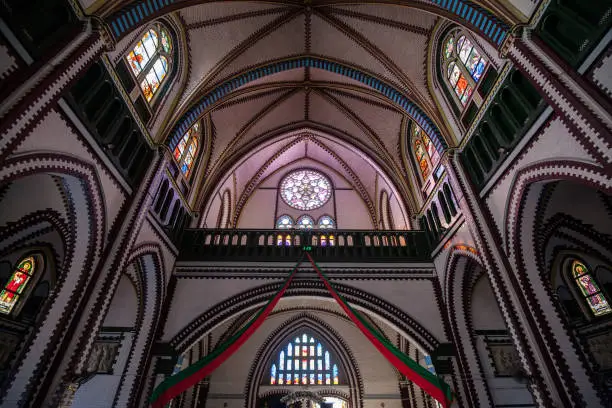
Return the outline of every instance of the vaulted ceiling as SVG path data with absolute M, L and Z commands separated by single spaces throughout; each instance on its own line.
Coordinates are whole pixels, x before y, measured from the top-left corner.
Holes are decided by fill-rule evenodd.
M 158 130 L 165 139 L 179 133 L 177 126 L 212 90 L 259 67 L 299 58 L 317 58 L 337 63 L 381 81 L 411 101 L 448 142 L 453 138 L 433 93 L 427 71 L 431 43 L 434 39 L 433 32 L 448 20 L 425 2 L 346 2 L 328 1 L 235 1 L 209 2 L 184 1 L 168 14 L 182 27 L 187 57 L 180 88 L 173 96 L 173 107 Z M 262 76 L 232 89 L 199 114 L 207 119 L 212 127 L 213 139 L 204 183 L 218 183 L 231 163 L 235 163 L 241 156 L 286 131 L 309 128 L 332 135 L 352 144 L 388 173 L 393 182 L 408 183 L 410 171 L 406 165 L 402 144 L 410 116 L 399 104 L 361 81 L 327 70 L 306 65 Z M 414 213 L 417 192 L 403 198 Z M 120 2 L 114 2 L 105 9 L 108 14 L 120 7 Z M 200 191 L 213 192 L 208 185 Z M 405 194 L 406 188 L 397 188 Z

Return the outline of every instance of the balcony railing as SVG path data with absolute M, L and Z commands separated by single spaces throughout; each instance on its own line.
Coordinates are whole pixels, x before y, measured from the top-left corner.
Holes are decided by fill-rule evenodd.
M 422 262 L 431 261 L 431 247 L 424 231 L 317 230 L 260 230 L 240 229 L 236 230 L 224 229 L 187 229 L 184 233 L 179 257 L 180 261 L 271 261 L 271 262 L 296 260 L 304 250 L 310 251 L 317 260 L 329 262 Z

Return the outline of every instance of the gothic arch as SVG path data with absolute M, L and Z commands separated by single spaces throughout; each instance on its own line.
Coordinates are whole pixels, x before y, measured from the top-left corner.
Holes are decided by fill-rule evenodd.
M 235 90 L 257 79 L 273 74 L 293 69 L 308 67 L 328 71 L 351 78 L 379 92 L 408 115 L 429 134 L 438 151 L 444 151 L 448 146 L 442 134 L 434 122 L 415 104 L 399 90 L 373 74 L 364 72 L 361 68 L 352 67 L 346 64 L 319 57 L 304 57 L 300 56 L 282 60 L 269 62 L 256 67 L 238 73 L 220 84 L 191 104 L 190 108 L 183 114 L 171 131 L 168 138 L 170 149 L 174 148 L 182 136 L 193 123 L 208 112 L 209 112 Z
M 492 406 L 492 396 L 485 381 L 474 381 L 475 377 L 485 378 L 481 362 L 472 335 L 473 329 L 471 323 L 470 309 L 471 301 L 471 285 L 485 272 L 481 262 L 477 256 L 468 251 L 452 248 L 445 270 L 445 295 L 447 303 L 452 336 L 455 344 L 457 344 L 459 377 L 465 380 L 461 382 L 464 388 L 461 393 L 468 407 L 479 407 L 485 405 Z M 469 356 L 465 351 L 469 349 Z
M 27 343 L 22 347 L 25 351 L 24 357 L 15 368 L 13 375 L 7 382 L 4 399 L 19 401 L 25 388 L 31 390 L 29 398 L 39 401 L 46 397 L 32 386 L 34 377 L 41 375 L 40 371 L 32 369 L 35 365 L 49 367 L 58 356 L 57 351 L 62 345 L 66 346 L 73 338 L 69 339 L 61 335 L 53 335 L 61 327 L 67 326 L 74 316 L 74 311 L 83 299 L 82 296 L 86 291 L 95 274 L 86 272 L 95 270 L 94 266 L 101 254 L 106 225 L 106 216 L 101 185 L 93 166 L 71 156 L 46 153 L 20 155 L 5 161 L 0 169 L 0 183 L 18 183 L 31 177 L 38 177 L 52 174 L 58 177 L 65 192 L 66 220 L 60 231 L 65 232 L 63 241 L 71 244 L 66 245 L 65 260 L 62 266 L 64 273 L 57 283 L 54 295 L 48 302 L 40 321 Z M 77 353 L 73 353 L 65 358 L 70 362 L 54 378 L 62 376 L 69 372 L 76 362 Z M 61 317 L 54 321 L 48 318 L 52 313 Z M 78 206 L 84 206 L 89 211 L 75 211 Z M 80 339 L 85 333 L 75 333 L 75 338 Z M 36 214 L 32 217 L 38 217 L 42 214 Z
M 194 319 L 169 340 L 169 344 L 180 354 L 185 352 L 201 337 L 223 322 L 247 310 L 261 306 L 278 291 L 282 283 L 270 283 L 240 293 L 212 307 Z M 352 287 L 335 283 L 334 287 L 343 298 L 358 309 L 362 309 L 385 322 L 411 341 L 429 355 L 440 344 L 441 340 L 432 335 L 430 331 L 402 310 L 372 294 Z M 285 293 L 285 297 L 314 297 L 332 302 L 333 300 L 321 282 L 305 280 L 303 281 L 294 281 Z
M 258 351 L 250 370 L 245 390 L 245 408 L 256 408 L 258 389 L 264 375 L 268 374 L 267 366 L 269 361 L 278 347 L 301 330 L 305 329 L 314 333 L 330 347 L 338 358 L 349 387 L 355 390 L 348 399 L 352 408 L 363 407 L 363 397 L 364 393 L 363 384 L 355 359 L 343 338 L 329 325 L 309 313 L 304 312 L 282 323 L 276 330 L 269 335 Z M 286 391 L 280 387 L 282 391 Z
M 137 263 L 137 285 L 140 293 L 138 319 L 135 328 L 136 335 L 133 342 L 126 367 L 122 374 L 121 385 L 115 398 L 115 403 L 123 403 L 127 406 L 135 405 L 140 397 L 145 383 L 137 374 L 147 372 L 147 367 L 150 363 L 149 354 L 154 342 L 154 338 L 160 318 L 160 312 L 164 297 L 165 284 L 164 261 L 162 250 L 157 243 L 145 243 L 136 248 L 126 264 Z
M 558 304 L 553 299 L 550 283 L 542 278 L 549 272 L 541 269 L 545 264 L 541 258 L 544 250 L 538 225 L 546 207 L 547 187 L 551 182 L 564 183 L 573 183 L 590 191 L 599 191 L 608 196 L 612 195 L 612 180 L 602 172 L 600 167 L 585 162 L 566 160 L 554 160 L 534 164 L 520 170 L 515 177 L 510 190 L 512 192 L 507 203 L 504 226 L 504 237 L 508 252 L 516 265 L 518 274 L 514 278 L 520 301 L 529 310 L 533 317 L 531 330 L 547 339 L 541 346 L 542 364 L 548 366 L 546 370 L 556 377 L 554 381 L 559 383 L 558 389 L 564 393 L 559 396 L 578 405 L 601 404 L 605 405 L 606 396 L 596 392 L 598 387 L 583 347 L 565 324 Z M 584 401 L 584 397 L 597 394 L 599 400 Z M 537 330 L 533 329 L 537 323 Z M 537 283 L 536 287 L 530 285 Z

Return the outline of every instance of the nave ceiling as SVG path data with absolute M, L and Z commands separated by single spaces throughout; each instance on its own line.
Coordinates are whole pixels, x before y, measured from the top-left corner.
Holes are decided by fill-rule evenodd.
M 295 2 L 291 1 L 226 1 L 222 2 L 187 2 L 187 6 L 173 7 L 165 17 L 175 27 L 181 44 L 179 78 L 165 105 L 171 105 L 153 122 L 152 135 L 159 143 L 171 140 L 182 120 L 213 90 L 222 84 L 259 67 L 301 58 L 316 58 L 340 64 L 371 76 L 400 92 L 413 103 L 438 130 L 443 143 L 452 147 L 458 138 L 452 131 L 432 86 L 431 59 L 439 33 L 451 24 L 435 7 L 416 2 L 387 3 L 322 1 Z M 213 103 L 200 115 L 210 127 L 211 139 L 207 154 L 209 159 L 195 202 L 195 208 L 204 208 L 204 197 L 209 197 L 227 172 L 228 166 L 236 164 L 244 155 L 281 134 L 299 129 L 311 129 L 331 135 L 353 146 L 384 170 L 400 192 L 404 206 L 412 213 L 416 213 L 421 194 L 406 156 L 406 136 L 411 118 L 405 109 L 378 91 L 355 79 L 327 70 L 308 66 L 284 70 L 258 78 L 236 88 Z M 143 25 L 120 39 L 111 55 L 116 62 L 145 29 Z M 494 64 L 499 65 L 494 47 L 479 37 L 480 45 Z M 114 3 L 99 11 L 109 16 L 127 3 Z M 262 156 L 260 166 L 268 159 Z M 350 157 L 340 156 L 346 163 Z

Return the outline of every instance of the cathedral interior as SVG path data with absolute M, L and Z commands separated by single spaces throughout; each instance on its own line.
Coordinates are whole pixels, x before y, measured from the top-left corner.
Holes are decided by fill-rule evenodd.
M 427 408 L 612 407 L 612 0 L 279 0 L 257 1 L 157 0 L 1 0 L 0 5 L 0 407 L 60 408 Z

